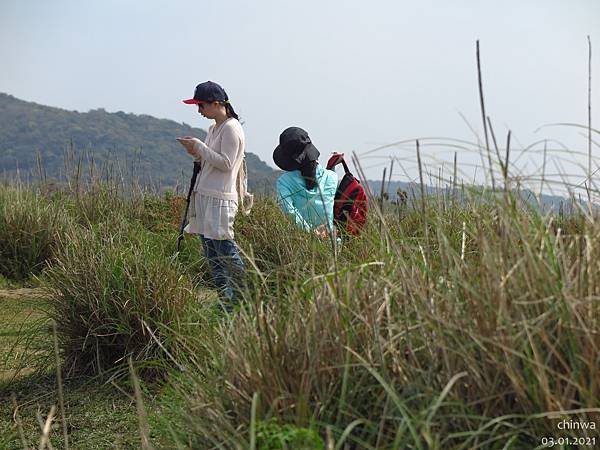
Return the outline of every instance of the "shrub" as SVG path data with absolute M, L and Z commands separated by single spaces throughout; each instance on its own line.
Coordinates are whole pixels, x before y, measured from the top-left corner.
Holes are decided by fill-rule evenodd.
M 68 225 L 68 220 L 62 208 L 46 200 L 36 192 L 17 186 L 0 186 L 0 274 L 11 279 L 22 280 L 39 273 L 43 270 L 47 262 L 58 249 L 58 244 Z
M 319 435 L 313 430 L 289 424 L 280 424 L 277 419 L 269 419 L 271 420 L 258 422 L 256 426 L 256 431 L 257 445 L 260 450 L 282 450 L 287 449 L 292 450 L 324 450 L 325 446 Z
M 145 373 L 156 373 L 149 369 L 160 369 L 160 363 L 168 359 L 173 362 L 178 350 L 174 336 L 180 328 L 180 320 L 187 304 L 198 300 L 177 262 L 165 256 L 164 245 L 160 237 L 148 232 L 138 225 L 118 221 L 110 224 L 101 224 L 88 229 L 74 229 L 69 232 L 66 242 L 48 274 L 48 282 L 54 294 L 52 316 L 56 320 L 59 339 L 67 367 L 78 373 L 100 373 L 122 367 L 128 357 L 148 368 Z
M 281 212 L 275 202 L 270 198 L 256 203 L 249 216 L 238 215 L 235 223 L 236 238 L 240 246 L 246 250 L 261 270 L 270 271 L 284 267 L 292 269 L 297 266 L 306 267 L 307 258 L 311 258 L 315 249 L 314 243 L 318 242 L 317 238 L 313 239 L 311 235 L 300 230 Z

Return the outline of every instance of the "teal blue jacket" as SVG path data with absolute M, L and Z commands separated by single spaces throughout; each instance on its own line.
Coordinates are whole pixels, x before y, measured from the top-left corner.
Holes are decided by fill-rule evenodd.
M 298 227 L 306 231 L 312 231 L 322 224 L 328 223 L 328 230 L 333 230 L 333 214 L 334 198 L 337 187 L 338 177 L 334 171 L 325 169 L 317 164 L 316 173 L 318 185 L 311 190 L 307 190 L 304 179 L 299 170 L 289 171 L 280 176 L 276 183 L 278 203 L 284 213 L 290 217 Z

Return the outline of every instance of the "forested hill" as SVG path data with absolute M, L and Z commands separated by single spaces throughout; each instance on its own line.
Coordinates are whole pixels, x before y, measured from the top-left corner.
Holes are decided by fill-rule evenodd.
M 47 178 L 61 180 L 65 174 L 65 152 L 70 153 L 77 159 L 80 154 L 86 162 L 91 156 L 98 168 L 108 161 L 124 166 L 133 162 L 140 179 L 149 180 L 164 188 L 186 183 L 191 171 L 191 158 L 175 140 L 177 136 L 191 135 L 201 138 L 206 137 L 206 131 L 170 120 L 121 112 L 111 113 L 98 109 L 83 113 L 27 102 L 0 92 L 0 174 L 13 174 L 18 169 L 22 174 L 39 173 L 37 160 L 39 156 Z M 272 189 L 277 173 L 254 154 L 246 153 L 251 189 Z

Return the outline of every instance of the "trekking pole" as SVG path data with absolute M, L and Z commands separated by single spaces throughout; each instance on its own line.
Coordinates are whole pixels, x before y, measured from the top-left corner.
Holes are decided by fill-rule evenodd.
M 190 183 L 189 189 L 186 201 L 186 206 L 185 210 L 180 227 L 179 234 L 177 241 L 177 253 L 179 253 L 180 249 L 181 242 L 184 236 L 184 230 L 186 225 L 187 217 L 189 210 L 190 202 L 192 193 L 195 186 L 197 177 L 201 169 L 201 163 L 197 160 L 194 164 L 193 173 L 191 178 Z

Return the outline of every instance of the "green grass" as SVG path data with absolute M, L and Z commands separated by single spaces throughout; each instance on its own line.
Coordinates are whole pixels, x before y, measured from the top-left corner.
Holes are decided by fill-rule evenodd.
M 123 448 L 136 449 L 140 446 L 135 403 L 114 387 L 91 380 L 69 380 L 64 384 L 65 394 L 64 398 L 69 436 L 70 448 L 101 449 Z M 57 405 L 56 378 L 52 375 L 35 374 L 25 377 L 10 387 L 9 394 L 2 394 L 0 410 L 0 435 L 13 435 L 13 439 L 4 448 L 21 448 L 19 435 L 14 418 L 14 408 L 10 394 L 14 393 L 18 407 L 18 415 L 21 422 L 25 438 L 29 445 L 36 448 L 40 441 L 41 433 L 37 418 L 38 411 L 45 420 L 51 407 Z M 54 448 L 65 448 L 60 422 L 56 422 L 50 435 L 50 440 Z
M 0 289 L 0 322 L 2 326 L 0 330 L 0 388 L 15 380 L 19 379 L 25 374 L 29 374 L 48 360 L 49 356 L 47 345 L 47 331 L 48 323 L 42 309 L 46 306 L 44 300 L 39 298 L 39 290 L 22 288 Z
M 47 298 L 27 296 L 40 291 L 29 291 L 22 289 L 0 290 L 0 358 L 1 363 L 0 396 L 0 449 L 23 449 L 15 416 L 21 425 L 28 448 L 37 448 L 40 441 L 41 431 L 37 418 L 38 412 L 45 421 L 51 407 L 58 405 L 58 398 L 51 330 L 45 311 L 49 308 Z M 126 385 L 118 389 L 113 385 L 96 379 L 74 378 L 64 381 L 64 401 L 68 426 L 70 448 L 101 449 L 123 448 L 136 449 L 140 446 L 135 400 L 126 393 L 131 391 Z M 59 423 L 55 421 L 50 436 L 50 441 L 55 448 L 65 448 Z M 17 405 L 16 416 L 13 398 Z

